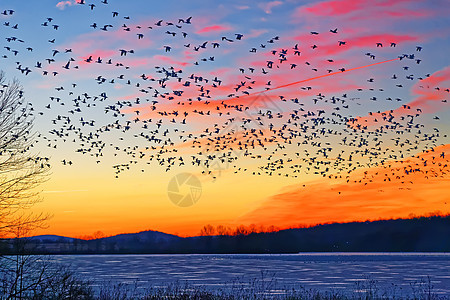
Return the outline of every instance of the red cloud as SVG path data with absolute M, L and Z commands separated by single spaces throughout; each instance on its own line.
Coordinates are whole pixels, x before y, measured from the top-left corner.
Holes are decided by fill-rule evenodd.
M 288 187 L 282 192 L 269 198 L 254 210 L 241 217 L 237 221 L 246 224 L 268 225 L 273 224 L 286 228 L 301 225 L 313 225 L 318 223 L 359 221 L 405 217 L 411 214 L 422 215 L 435 211 L 450 212 L 445 203 L 450 201 L 450 188 L 449 163 L 450 145 L 445 145 L 414 157 L 372 168 L 367 168 L 351 174 L 348 178 L 338 179 L 324 179 L 306 183 L 303 187 L 295 186 Z

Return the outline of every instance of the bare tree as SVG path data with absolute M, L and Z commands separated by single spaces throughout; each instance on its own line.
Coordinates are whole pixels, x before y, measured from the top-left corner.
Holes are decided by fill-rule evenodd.
M 30 293 L 32 289 L 42 283 L 43 275 L 47 275 L 48 271 L 44 265 L 37 264 L 39 257 L 26 255 L 26 241 L 23 237 L 28 235 L 33 228 L 42 226 L 48 217 L 42 214 L 30 214 L 25 211 L 40 200 L 36 187 L 45 180 L 49 169 L 48 159 L 30 153 L 34 143 L 32 106 L 25 101 L 23 89 L 17 79 L 7 83 L 4 74 L 0 70 L 0 238 L 11 237 L 16 239 L 5 240 L 7 252 L 13 251 L 14 256 L 0 256 L 0 272 L 2 284 L 1 288 L 3 294 L 8 295 L 7 299 L 23 299 L 24 293 Z M 40 275 L 31 278 L 35 273 Z
M 25 214 L 24 210 L 29 208 L 40 200 L 36 187 L 46 179 L 50 166 L 47 159 L 31 154 L 31 149 L 34 145 L 34 135 L 32 131 L 34 117 L 32 113 L 32 106 L 25 101 L 23 89 L 17 79 L 7 83 L 4 74 L 0 71 L 0 236 L 7 236 L 22 237 L 24 233 L 37 226 L 41 226 L 47 216 Z
M 202 228 L 200 232 L 200 236 L 210 236 L 214 235 L 216 230 L 215 231 L 215 227 L 209 224 L 207 225 L 206 225 Z

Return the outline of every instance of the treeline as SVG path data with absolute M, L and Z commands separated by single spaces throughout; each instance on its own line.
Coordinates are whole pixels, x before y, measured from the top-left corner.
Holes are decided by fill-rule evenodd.
M 289 229 L 266 233 L 251 233 L 247 235 L 197 237 L 184 239 L 180 243 L 180 248 L 189 253 L 285 253 L 312 252 L 446 252 L 450 251 L 450 216 L 434 216 L 409 219 L 384 220 L 369 222 L 338 223 L 321 225 L 305 228 Z
M 210 224 L 203 226 L 198 235 L 201 236 L 235 236 L 248 235 L 256 233 L 268 233 L 277 232 L 282 230 L 293 229 L 299 229 L 310 228 L 318 226 L 338 224 L 342 224 L 343 223 L 330 222 L 325 223 L 317 224 L 301 224 L 287 228 L 282 228 L 272 225 L 268 226 L 252 224 L 247 226 L 245 225 L 239 225 L 233 228 L 234 227 L 223 225 L 217 225 L 215 226 Z M 356 223 L 363 223 L 379 221 L 386 221 L 403 220 L 423 218 L 442 217 L 444 218 L 450 216 L 450 214 L 445 214 L 440 211 L 435 211 L 419 216 L 411 213 L 407 218 L 387 219 L 383 219 L 381 218 L 376 220 L 361 222 Z
M 232 236 L 247 235 L 257 233 L 267 233 L 280 231 L 280 228 L 272 225 L 267 227 L 262 225 L 258 226 L 254 224 L 248 226 L 242 225 L 237 226 L 233 228 L 229 226 L 219 225 L 215 226 L 208 224 L 203 227 L 200 231 L 199 236 Z
M 378 221 L 328 224 L 305 228 L 290 229 L 267 232 L 255 232 L 250 228 L 245 227 L 235 228 L 232 235 L 220 234 L 221 227 L 205 226 L 205 234 L 216 234 L 210 235 L 184 238 L 159 232 L 149 231 L 133 234 L 127 234 L 90 240 L 71 239 L 67 238 L 60 240 L 29 240 L 25 248 L 28 253 L 68 254 L 123 253 L 287 253 L 310 252 L 450 252 L 450 216 L 434 216 L 409 219 L 385 220 Z M 12 240 L 5 240 L 1 246 L 0 252 L 4 254 L 13 254 Z

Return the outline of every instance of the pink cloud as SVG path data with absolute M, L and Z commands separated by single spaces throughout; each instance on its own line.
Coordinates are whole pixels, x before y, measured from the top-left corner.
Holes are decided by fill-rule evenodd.
M 150 58 L 146 58 L 146 57 L 141 58 L 137 57 L 139 58 L 127 58 L 126 63 L 127 66 L 132 67 L 136 67 L 147 66 L 150 64 L 151 60 Z
M 230 26 L 224 25 L 210 25 L 212 26 L 207 26 L 202 28 L 195 32 L 198 34 L 206 34 L 218 32 L 228 31 L 232 29 Z
M 417 22 L 433 16 L 443 15 L 443 10 L 438 8 L 440 5 L 431 6 L 420 0 L 400 0 L 396 1 L 382 0 L 330 0 L 326 1 L 318 1 L 303 5 L 294 10 L 291 16 L 293 23 L 305 22 L 313 30 L 330 26 L 335 26 L 339 27 L 339 32 L 344 27 L 348 29 L 353 28 L 359 31 L 385 28 L 389 30 L 395 29 L 394 23 L 399 22 Z M 338 23 L 335 22 L 338 18 Z
M 255 38 L 260 36 L 268 32 L 268 30 L 266 29 L 252 29 L 252 30 L 244 36 L 247 38 Z
M 221 76 L 223 75 L 232 73 L 232 71 L 233 69 L 228 67 L 224 67 L 222 68 L 218 68 L 213 70 L 209 72 L 210 75 L 217 76 Z
M 362 0 L 334 0 L 330 1 L 325 1 L 311 5 L 312 6 L 301 7 L 298 12 L 305 12 L 313 14 L 319 16 L 334 16 L 345 15 L 353 12 L 362 10 L 365 6 L 366 1 Z
M 279 68 L 287 68 L 292 64 L 296 64 L 300 67 L 305 65 L 305 62 L 309 62 L 312 68 L 320 69 L 323 68 L 336 70 L 343 67 L 348 68 L 348 62 L 356 63 L 355 56 L 347 57 L 352 51 L 361 49 L 361 53 L 370 49 L 376 49 L 378 43 L 382 43 L 383 47 L 377 49 L 391 53 L 395 48 L 390 47 L 391 42 L 401 45 L 408 43 L 423 41 L 424 37 L 400 34 L 378 34 L 366 35 L 355 33 L 350 36 L 337 38 L 333 40 L 329 36 L 325 34 L 314 36 L 310 34 L 305 34 L 292 37 L 287 39 L 292 45 L 283 45 L 282 47 L 273 49 L 277 51 L 275 55 L 270 52 L 265 52 L 256 56 L 257 60 L 252 61 L 251 65 L 258 67 L 267 68 L 267 61 L 274 61 L 274 66 L 271 72 Z M 283 63 L 278 62 L 279 57 L 278 54 L 283 49 L 287 49 L 287 61 Z M 293 43 L 298 43 L 298 50 L 302 53 L 299 55 L 294 55 L 294 50 L 292 49 Z M 338 46 L 338 40 L 342 40 L 347 43 L 342 46 Z M 238 63 L 244 64 L 248 61 L 247 57 Z M 310 48 L 312 44 L 318 45 L 317 49 Z M 333 59 L 332 63 L 325 62 L 329 59 Z
M 267 3 L 263 3 L 259 4 L 259 7 L 264 10 L 264 11 L 266 14 L 270 14 L 272 13 L 272 9 L 275 7 L 282 5 L 284 3 L 281 1 L 271 1 Z
M 320 48 L 319 50 L 324 52 L 324 54 L 329 55 L 336 54 L 342 52 L 348 51 L 352 48 L 365 48 L 363 49 L 372 48 L 376 48 L 378 43 L 382 43 L 383 46 L 389 46 L 392 42 L 397 44 L 405 42 L 416 42 L 420 40 L 420 38 L 416 36 L 409 35 L 393 34 L 373 34 L 375 35 L 370 35 L 353 37 L 347 40 L 345 40 L 346 44 L 345 46 L 338 46 L 336 42 L 336 44 L 330 44 Z
M 56 4 L 56 7 L 61 10 L 63 10 L 67 7 L 65 6 L 71 6 L 76 4 L 77 3 L 72 1 L 66 0 L 68 1 L 61 1 Z
M 450 98 L 450 92 L 449 94 L 450 84 L 450 66 L 448 66 L 434 73 L 430 76 L 418 82 L 413 86 L 412 90 L 412 94 L 416 96 L 416 97 L 413 101 L 409 103 L 409 106 L 423 109 L 427 112 L 432 112 L 436 111 L 436 108 L 433 109 L 436 103 L 441 103 L 441 100 Z
M 104 61 L 105 61 L 113 56 L 117 53 L 117 51 L 111 50 L 95 50 L 79 58 L 80 60 L 79 64 L 87 64 L 89 63 L 85 61 L 90 57 L 92 57 L 92 62 L 90 63 L 95 63 L 95 61 L 99 58 Z
M 351 123 L 352 127 L 363 126 L 377 126 L 382 125 L 386 122 L 384 118 L 389 117 L 399 118 L 399 117 L 410 114 L 425 113 L 434 113 L 442 109 L 442 100 L 450 101 L 450 66 L 445 67 L 445 68 L 434 73 L 430 76 L 418 82 L 412 87 L 411 92 L 415 98 L 411 102 L 396 109 L 382 112 L 373 112 L 366 116 L 356 118 L 354 122 Z
M 159 110 L 167 111 L 171 109 L 177 110 L 180 114 L 186 112 L 190 114 L 196 111 L 204 111 L 219 112 L 218 107 L 222 113 L 234 111 L 238 107 L 245 107 L 250 109 L 254 109 L 261 106 L 265 107 L 264 103 L 270 99 L 271 102 L 281 103 L 280 94 L 287 99 L 313 96 L 320 92 L 326 94 L 330 93 L 334 94 L 340 92 L 351 90 L 355 90 L 362 87 L 354 83 L 348 78 L 342 78 L 338 81 L 330 81 L 324 78 L 311 78 L 311 82 L 295 85 L 278 90 L 275 86 L 287 84 L 285 75 L 280 74 L 262 78 L 254 76 L 255 82 L 251 84 L 254 92 L 249 95 L 242 94 L 241 92 L 235 92 L 233 84 L 221 85 L 216 88 L 210 88 L 210 94 L 211 98 L 206 101 L 184 101 L 188 98 L 195 99 L 201 94 L 196 87 L 185 88 L 181 83 L 174 82 L 166 84 L 172 90 L 184 90 L 183 96 L 179 96 L 171 94 L 177 102 L 159 104 Z M 143 104 L 139 109 L 145 118 L 149 118 L 158 114 L 158 112 L 152 109 L 152 105 Z M 274 82 L 275 92 L 267 91 L 263 97 L 260 92 L 264 90 L 267 80 Z M 311 86 L 311 89 L 305 90 L 299 88 L 305 85 Z M 235 94 L 235 97 L 227 97 L 231 93 Z M 172 118 L 169 114 L 167 117 Z M 341 76 L 340 72 L 337 76 Z M 127 113 L 130 111 L 122 111 Z M 133 108 L 133 111 L 137 108 Z
M 377 19 L 385 17 L 399 18 L 412 17 L 423 17 L 429 15 L 431 11 L 424 9 L 411 9 L 410 6 L 421 2 L 414 0 L 401 0 L 393 2 L 388 0 L 330 0 L 328 1 L 324 1 L 310 5 L 300 7 L 297 11 L 296 15 L 298 16 L 306 13 L 318 16 L 329 16 L 333 17 L 348 16 L 355 20 L 358 19 Z
M 145 34 L 144 39 L 138 39 L 136 35 L 138 31 L 136 30 L 129 32 L 125 31 L 120 26 L 117 29 L 111 28 L 107 31 L 97 30 L 77 36 L 73 40 L 70 44 L 61 45 L 60 48 L 69 48 L 73 49 L 73 52 L 84 52 L 84 53 L 98 49 L 108 50 L 109 49 L 114 49 L 117 51 L 120 49 L 132 50 L 146 49 L 152 46 L 157 38 L 157 36 L 150 36 L 151 32 Z M 129 28 L 135 28 L 138 24 L 128 24 Z M 146 27 L 147 23 L 151 25 L 150 21 L 144 24 L 140 24 L 142 27 Z
M 179 61 L 167 56 L 161 55 L 157 55 L 153 57 L 153 58 L 158 61 L 163 61 L 168 63 L 172 65 L 182 66 L 183 67 L 189 65 L 190 63 L 182 61 Z
M 61 10 L 63 10 L 67 7 L 65 6 L 72 6 L 78 4 L 80 4 L 82 0 L 67 0 L 63 1 L 59 1 L 56 5 L 57 8 Z
M 245 10 L 250 9 L 250 7 L 246 5 L 241 5 L 243 6 L 237 6 L 235 7 L 239 10 Z

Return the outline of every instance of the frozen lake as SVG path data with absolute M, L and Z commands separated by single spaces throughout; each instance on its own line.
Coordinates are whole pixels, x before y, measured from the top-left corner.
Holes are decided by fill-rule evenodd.
M 310 288 L 322 291 L 339 290 L 353 292 L 358 289 L 358 283 L 367 283 L 368 279 L 376 281 L 377 287 L 383 290 L 395 290 L 407 293 L 430 281 L 434 292 L 443 295 L 450 295 L 450 254 L 442 253 L 303 253 L 299 254 L 261 255 L 236 254 L 224 255 L 96 255 L 66 255 L 54 256 L 58 262 L 71 264 L 80 274 L 93 281 L 97 287 L 107 282 L 133 284 L 137 281 L 140 287 L 163 287 L 176 282 L 212 289 L 217 289 L 232 285 L 233 281 L 248 284 L 255 279 L 270 281 L 280 288 Z

